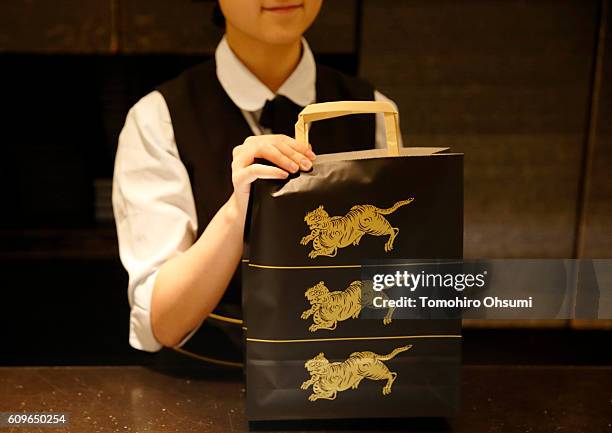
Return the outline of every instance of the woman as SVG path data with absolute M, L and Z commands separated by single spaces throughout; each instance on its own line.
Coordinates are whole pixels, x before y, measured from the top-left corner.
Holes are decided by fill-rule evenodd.
M 225 35 L 217 47 L 214 59 L 189 70 L 141 99 L 129 112 L 119 139 L 113 183 L 113 204 L 118 233 L 121 259 L 129 274 L 130 344 L 137 349 L 157 352 L 162 346 L 173 347 L 194 339 L 193 333 L 206 335 L 201 324 L 213 311 L 234 317 L 240 315 L 240 261 L 243 249 L 243 233 L 251 183 L 257 179 L 286 179 L 290 173 L 311 169 L 315 156 L 311 147 L 290 137 L 298 113 L 306 104 L 335 100 L 387 100 L 367 83 L 316 64 L 303 34 L 317 16 L 323 0 L 221 0 L 219 5 L 225 19 Z M 312 131 L 310 139 L 316 151 L 322 153 L 351 150 L 384 145 L 383 120 L 370 118 L 358 120 L 354 118 L 322 122 Z M 256 163 L 259 158 L 268 160 L 272 165 Z M 210 338 L 199 339 L 210 346 Z

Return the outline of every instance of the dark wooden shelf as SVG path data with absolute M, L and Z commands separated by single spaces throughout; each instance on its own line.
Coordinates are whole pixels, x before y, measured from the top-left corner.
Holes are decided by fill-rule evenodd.
M 0 230 L 0 259 L 29 259 L 73 258 L 77 259 L 98 258 L 118 258 L 118 247 L 116 231 L 113 226 L 95 228 L 65 229 L 30 229 Z

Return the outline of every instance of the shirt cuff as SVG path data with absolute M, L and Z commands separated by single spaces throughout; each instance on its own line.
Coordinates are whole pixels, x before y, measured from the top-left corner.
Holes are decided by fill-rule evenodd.
M 131 307 L 130 320 L 129 344 L 136 349 L 151 352 L 158 352 L 163 346 L 156 339 L 153 333 L 152 327 L 150 310 L 152 293 L 156 276 L 158 271 L 156 270 L 134 290 L 134 301 Z

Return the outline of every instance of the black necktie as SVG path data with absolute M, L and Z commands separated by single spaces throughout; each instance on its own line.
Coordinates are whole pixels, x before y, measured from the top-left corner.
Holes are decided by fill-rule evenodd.
M 299 113 L 303 108 L 286 97 L 278 94 L 273 100 L 267 100 L 262 111 L 259 122 L 262 127 L 270 129 L 275 134 L 284 134 L 291 137 L 294 137 L 294 127 Z

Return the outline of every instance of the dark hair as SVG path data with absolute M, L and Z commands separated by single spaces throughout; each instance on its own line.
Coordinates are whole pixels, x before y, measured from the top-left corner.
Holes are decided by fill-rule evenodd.
M 212 17 L 212 21 L 214 25 L 220 28 L 225 29 L 226 24 L 225 19 L 218 1 L 216 1 L 216 3 L 213 9 Z

